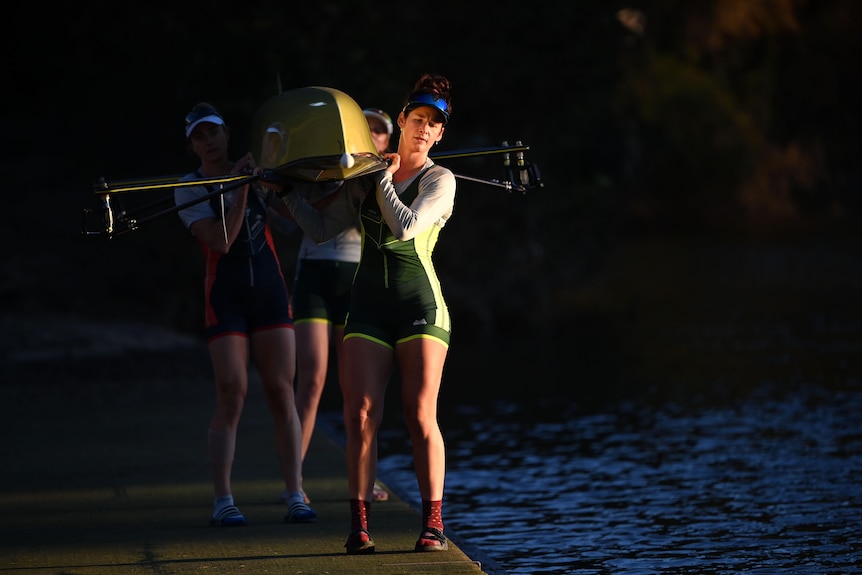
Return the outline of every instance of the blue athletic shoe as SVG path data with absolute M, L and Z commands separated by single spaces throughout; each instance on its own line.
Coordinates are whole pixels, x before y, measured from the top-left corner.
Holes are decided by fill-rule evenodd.
M 317 513 L 306 504 L 300 501 L 294 501 L 289 504 L 289 511 L 284 517 L 284 521 L 287 523 L 312 523 L 316 521 Z
M 210 524 L 211 526 L 224 527 L 233 527 L 246 526 L 247 522 L 246 518 L 235 505 L 230 505 L 223 509 L 211 519 Z

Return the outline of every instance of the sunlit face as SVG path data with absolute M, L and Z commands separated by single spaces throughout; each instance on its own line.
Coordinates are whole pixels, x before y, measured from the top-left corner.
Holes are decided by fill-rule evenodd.
M 189 137 L 189 141 L 192 151 L 203 161 L 218 161 L 227 155 L 228 137 L 226 127 L 208 122 L 202 122 L 194 128 Z
M 406 145 L 410 151 L 428 151 L 433 145 L 441 140 L 445 129 L 440 117 L 440 112 L 431 106 L 420 106 L 410 111 L 406 116 L 403 112 L 399 114 L 398 123 L 401 130 L 401 145 Z
M 380 120 L 374 117 L 366 116 L 374 143 L 378 154 L 382 154 L 388 150 L 390 139 L 390 134 L 388 133 L 386 125 Z

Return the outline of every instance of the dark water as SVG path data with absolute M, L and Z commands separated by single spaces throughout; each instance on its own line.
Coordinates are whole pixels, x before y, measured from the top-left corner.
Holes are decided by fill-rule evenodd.
M 803 385 L 789 391 L 766 384 L 738 403 L 718 405 L 649 404 L 624 401 L 595 412 L 557 404 L 506 402 L 461 407 L 445 424 L 448 454 L 444 518 L 456 541 L 491 573 L 525 574 L 770 573 L 862 573 L 862 387 L 857 385 L 838 391 Z M 405 499 L 418 506 L 411 457 L 405 452 L 403 435 L 394 428 L 383 435 L 380 476 Z
M 676 241 L 634 246 L 614 256 L 607 274 L 573 291 L 570 299 L 586 311 L 571 317 L 564 332 L 544 332 L 538 341 L 507 342 L 505 335 L 488 338 L 497 355 L 460 356 L 453 345 L 451 367 L 445 376 L 440 418 L 448 448 L 444 520 L 455 541 L 493 574 L 613 574 L 862 573 L 862 271 L 859 240 L 765 245 Z M 382 429 L 380 476 L 405 500 L 419 506 L 410 453 L 402 426 L 390 421 Z

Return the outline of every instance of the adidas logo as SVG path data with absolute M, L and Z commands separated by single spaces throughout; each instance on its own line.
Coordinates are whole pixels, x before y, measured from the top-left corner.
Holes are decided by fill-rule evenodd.
M 420 318 L 422 319 L 414 320 L 412 324 L 414 326 L 424 325 L 427 325 L 425 318 Z

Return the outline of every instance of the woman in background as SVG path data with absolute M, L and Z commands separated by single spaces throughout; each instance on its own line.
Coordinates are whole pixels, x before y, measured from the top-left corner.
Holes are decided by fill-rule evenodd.
M 267 218 L 267 206 L 271 193 L 262 187 L 246 185 L 179 210 L 178 215 L 197 241 L 205 257 L 205 329 L 216 385 L 216 408 L 208 429 L 208 447 L 215 497 L 211 525 L 223 527 L 245 526 L 248 521 L 235 504 L 231 486 L 231 472 L 235 453 L 237 429 L 247 393 L 249 360 L 253 357 L 259 372 L 268 408 L 273 417 L 276 455 L 282 472 L 289 505 L 286 521 L 306 523 L 315 521 L 317 514 L 303 501 L 302 486 L 301 429 L 294 398 L 295 336 L 287 289 L 276 253 Z M 250 152 L 234 163 L 228 156 L 229 130 L 221 114 L 209 103 L 198 103 L 186 117 L 185 133 L 190 150 L 200 159 L 200 166 L 181 180 L 188 181 L 249 172 L 255 166 Z M 202 198 L 215 190 L 207 185 L 175 187 L 175 202 L 179 206 Z

